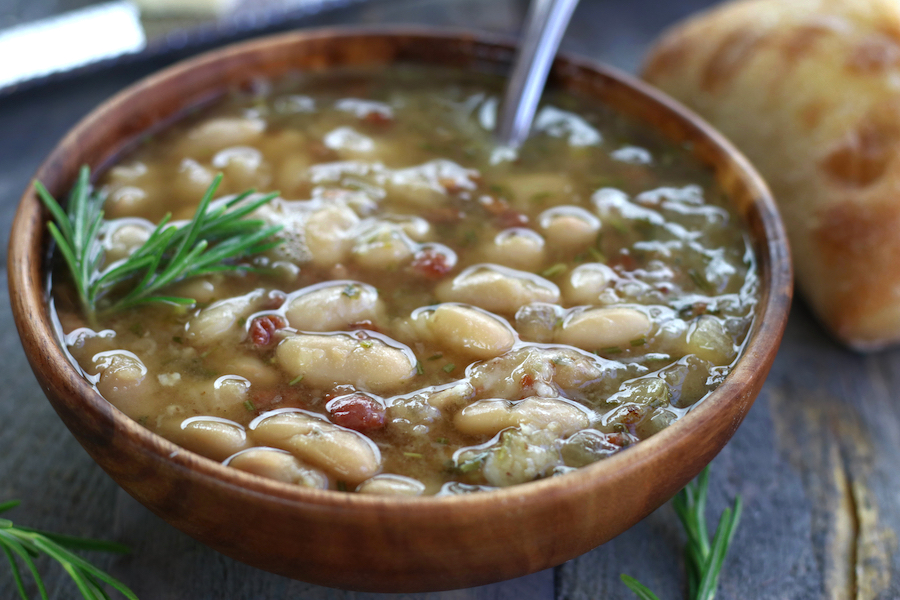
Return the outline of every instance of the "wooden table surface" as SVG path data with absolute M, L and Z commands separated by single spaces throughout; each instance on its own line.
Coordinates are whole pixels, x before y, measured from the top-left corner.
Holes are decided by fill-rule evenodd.
M 785 339 L 767 384 L 737 434 L 712 464 L 710 513 L 717 515 L 735 494 L 742 494 L 746 509 L 721 579 L 719 599 L 900 599 L 900 554 L 896 535 L 900 529 L 900 350 L 862 356 L 841 348 L 825 335 L 799 300 L 791 315 Z M 30 373 L 6 301 L 0 311 L 0 382 L 0 500 L 22 498 L 23 505 L 8 515 L 19 523 L 71 534 L 112 539 L 131 546 L 130 556 L 91 555 L 92 560 L 132 587 L 142 600 L 319 598 L 389 599 L 393 596 L 344 592 L 297 582 L 250 568 L 213 552 L 164 523 L 120 490 L 88 457 L 56 417 Z M 516 580 L 473 589 L 402 596 L 414 600 L 566 600 L 634 598 L 618 578 L 622 572 L 637 577 L 665 599 L 684 598 L 683 533 L 670 506 L 666 505 L 620 537 L 562 566 Z M 68 79 L 0 99 L 0 226 L 5 270 L 7 234 L 17 201 L 43 157 L 71 126 L 98 103 L 126 85 L 194 51 L 184 51 Z M 565 50 L 593 57 L 634 72 L 642 52 L 665 25 L 711 2 L 707 0 L 582 0 L 563 45 Z M 301 27 L 350 23 L 420 23 L 472 27 L 503 33 L 517 32 L 527 4 L 519 0 L 374 0 L 294 23 Z M 43 560 L 38 561 L 52 599 L 78 598 L 75 587 L 57 566 Z M 0 560 L 0 600 L 16 598 L 15 587 L 5 563 Z

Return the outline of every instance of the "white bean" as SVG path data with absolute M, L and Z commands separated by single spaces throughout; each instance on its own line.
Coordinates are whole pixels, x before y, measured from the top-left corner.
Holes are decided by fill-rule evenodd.
M 147 377 L 147 368 L 135 354 L 124 350 L 114 350 L 97 353 L 92 359 L 95 371 L 100 375 L 96 384 L 98 390 L 103 397 L 131 418 L 136 419 L 152 414 L 161 407 L 160 386 L 154 377 Z
M 560 298 L 559 288 L 551 282 L 533 274 L 494 265 L 475 265 L 466 269 L 453 279 L 438 286 L 436 292 L 438 299 L 444 302 L 460 302 L 474 305 L 489 311 L 504 314 L 514 314 L 520 306 L 533 302 L 558 303 Z
M 571 306 L 586 305 L 597 305 L 601 294 L 617 277 L 615 271 L 602 263 L 587 263 L 573 269 L 563 284 L 562 293 L 566 303 Z
M 514 332 L 508 324 L 492 314 L 467 306 L 452 304 L 441 304 L 433 311 L 419 313 L 419 318 L 426 318 L 426 325 L 433 340 L 440 341 L 441 345 L 450 351 L 477 360 L 489 359 L 500 355 L 511 349 L 516 340 Z
M 517 402 L 500 399 L 479 400 L 466 407 L 454 417 L 454 426 L 463 433 L 470 435 L 492 435 L 506 428 L 524 425 L 528 425 L 541 429 L 547 429 L 560 436 L 567 436 L 589 426 L 590 418 L 585 408 L 566 400 L 537 397 L 531 397 Z
M 512 429 L 502 433 L 499 445 L 492 448 L 484 463 L 483 474 L 489 484 L 501 487 L 527 482 L 548 474 L 560 461 L 559 451 L 554 447 L 554 436 L 546 436 L 543 431 L 527 432 L 517 429 Z
M 199 311 L 189 322 L 187 326 L 187 339 L 194 345 L 201 345 L 205 346 L 223 342 L 230 337 L 236 338 L 243 330 L 239 325 L 240 321 L 253 313 L 264 296 L 264 290 L 258 289 L 250 293 L 217 302 Z
M 328 268 L 345 261 L 353 244 L 352 234 L 359 221 L 359 217 L 348 207 L 341 205 L 328 205 L 311 214 L 305 226 L 305 240 L 307 248 L 311 256 L 311 261 L 316 267 Z
M 104 206 L 104 211 L 108 218 L 113 218 L 129 216 L 137 214 L 144 214 L 149 211 L 150 200 L 148 192 L 142 187 L 138 187 L 133 185 L 126 185 L 113 190 L 109 195 L 107 201 Z
M 223 170 L 224 180 L 232 188 L 245 189 L 249 187 L 261 188 L 267 186 L 271 179 L 269 172 L 269 167 L 260 151 L 255 148 L 246 146 L 237 146 L 221 150 L 212 158 L 212 164 L 215 168 Z
M 135 250 L 147 241 L 153 228 L 149 223 L 142 220 L 135 219 L 125 221 L 108 234 L 104 242 L 106 253 L 105 259 L 108 264 L 127 257 Z
M 320 489 L 328 489 L 328 479 L 325 474 L 304 464 L 291 454 L 282 450 L 266 448 L 253 448 L 236 454 L 227 462 L 228 466 L 274 480 Z
M 595 243 L 600 227 L 600 221 L 595 215 L 580 207 L 567 205 L 554 207 L 544 211 L 538 216 L 538 222 L 548 243 L 552 247 L 573 251 L 591 246 Z
M 427 402 L 431 406 L 442 410 L 455 407 L 463 402 L 470 400 L 475 394 L 475 389 L 473 385 L 467 381 L 464 380 L 447 388 L 439 390 L 428 396 Z
M 542 266 L 545 260 L 545 241 L 537 232 L 526 228 L 513 228 L 499 232 L 495 237 L 492 243 L 486 247 L 484 251 L 487 262 L 498 263 L 507 267 L 529 271 L 537 270 Z
M 302 376 L 305 383 L 318 388 L 330 388 L 336 385 L 353 385 L 358 389 L 379 393 L 394 390 L 415 375 L 416 361 L 412 351 L 393 340 L 390 345 L 377 336 L 362 340 L 347 334 L 320 335 L 316 334 L 294 334 L 286 337 L 276 348 L 276 361 L 293 378 Z
M 381 474 L 365 481 L 358 486 L 356 491 L 362 493 L 384 495 L 389 495 L 418 496 L 423 494 L 425 490 L 425 485 L 419 481 L 410 477 L 393 474 Z
M 223 276 L 220 274 L 213 274 L 205 276 L 189 278 L 172 285 L 169 289 L 172 291 L 173 295 L 190 298 L 201 304 L 209 304 L 217 300 L 221 294 L 221 289 L 216 286 L 221 285 Z
M 720 366 L 730 364 L 736 356 L 737 351 L 731 337 L 725 330 L 720 320 L 712 316 L 703 315 L 690 325 L 685 342 L 685 353 L 692 353 L 703 359 Z
M 217 461 L 221 461 L 247 447 L 247 438 L 244 428 L 236 423 L 221 419 L 206 417 L 193 417 L 182 421 L 177 431 L 170 432 L 169 439 L 187 449 Z
M 172 183 L 173 191 L 181 202 L 192 207 L 196 207 L 211 184 L 215 176 L 213 172 L 193 159 L 185 158 L 181 163 Z
M 351 485 L 355 485 L 377 474 L 381 467 L 381 456 L 376 444 L 358 432 L 338 426 L 318 418 L 298 412 L 284 412 L 268 416 L 263 416 L 250 425 L 254 442 L 290 451 L 301 460 L 320 468 Z
M 530 203 L 548 199 L 546 197 L 559 198 L 572 192 L 572 183 L 568 176 L 554 172 L 535 172 L 533 173 L 520 173 L 498 182 L 503 189 L 508 190 L 512 197 L 508 198 L 521 206 L 526 206 Z
M 350 127 L 344 126 L 333 130 L 325 134 L 323 138 L 323 142 L 325 146 L 337 152 L 338 156 L 342 159 L 365 158 L 376 149 L 376 145 L 373 139 L 357 131 Z
M 367 231 L 361 233 L 352 251 L 354 262 L 364 268 L 381 270 L 394 268 L 410 260 L 417 249 L 417 245 L 407 236 L 399 226 L 393 224 L 380 222 Z
M 223 370 L 228 373 L 232 373 L 246 379 L 253 384 L 262 385 L 274 385 L 280 382 L 283 377 L 279 370 L 273 366 L 254 356 L 244 354 L 231 357 L 224 364 Z
M 208 120 L 192 128 L 185 137 L 179 149 L 185 155 L 189 156 L 205 152 L 212 152 L 228 147 L 253 143 L 260 137 L 265 128 L 265 120 L 258 118 L 228 117 L 221 117 Z
M 370 285 L 351 281 L 339 281 L 315 285 L 297 291 L 289 295 L 285 303 L 285 315 L 291 327 L 303 331 L 321 332 L 343 330 L 355 323 L 366 321 L 377 322 L 383 317 L 384 311 L 383 303 L 379 298 L 377 289 Z
M 556 342 L 570 345 L 590 351 L 612 347 L 627 347 L 631 342 L 645 337 L 651 332 L 652 324 L 648 316 L 639 310 L 625 307 L 612 307 L 591 309 L 575 313 L 564 321 L 562 328 L 557 330 L 555 338 Z
M 435 160 L 414 167 L 393 171 L 385 187 L 391 201 L 414 206 L 420 208 L 435 208 L 447 202 L 447 188 L 474 190 L 476 186 L 472 180 L 478 175 L 477 171 L 467 169 L 449 160 Z

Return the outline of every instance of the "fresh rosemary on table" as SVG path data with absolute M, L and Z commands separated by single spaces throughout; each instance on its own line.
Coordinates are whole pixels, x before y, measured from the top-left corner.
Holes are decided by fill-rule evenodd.
M 104 582 L 131 600 L 137 600 L 137 596 L 124 584 L 76 555 L 70 550 L 92 550 L 121 553 L 129 553 L 129 548 L 117 543 L 55 534 L 24 527 L 17 527 L 8 519 L 0 518 L 0 548 L 9 560 L 17 590 L 23 600 L 29 600 L 21 570 L 16 557 L 23 562 L 32 576 L 42 600 L 49 600 L 45 586 L 33 560 L 43 553 L 59 563 L 66 571 L 75 583 L 85 600 L 109 600 L 110 597 L 102 587 Z M 0 514 L 19 505 L 19 501 L 0 502 Z
M 53 217 L 48 227 L 70 271 L 84 312 L 90 323 L 95 324 L 97 313 L 108 313 L 150 302 L 165 302 L 183 305 L 193 304 L 193 299 L 162 294 L 166 286 L 181 280 L 215 272 L 249 270 L 249 266 L 236 263 L 239 258 L 267 251 L 281 241 L 268 239 L 280 230 L 281 226 L 266 226 L 263 221 L 245 217 L 277 196 L 273 193 L 248 200 L 253 191 L 247 191 L 211 208 L 211 202 L 222 177 L 218 175 L 205 193 L 192 220 L 184 225 L 170 224 L 171 215 L 167 214 L 156 227 L 145 242 L 124 259 L 105 266 L 103 247 L 105 194 L 91 189 L 89 167 L 83 166 L 70 196 L 66 211 L 39 181 L 34 184 L 40 198 Z M 110 299 L 109 291 L 117 290 L 116 299 Z
M 709 467 L 707 466 L 700 474 L 695 481 L 690 483 L 672 499 L 673 506 L 689 538 L 685 547 L 685 560 L 688 579 L 688 600 L 714 600 L 720 573 L 737 527 L 742 509 L 741 496 L 735 498 L 733 508 L 726 508 L 721 516 L 716 530 L 711 542 L 708 534 L 705 514 L 709 480 Z M 620 578 L 636 595 L 640 600 L 660 600 L 652 591 L 632 577 L 624 574 Z

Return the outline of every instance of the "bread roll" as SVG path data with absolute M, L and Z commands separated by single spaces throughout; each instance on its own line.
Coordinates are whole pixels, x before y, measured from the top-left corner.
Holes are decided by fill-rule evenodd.
M 809 305 L 836 337 L 857 350 L 873 350 L 900 340 L 900 2 L 889 0 L 745 0 L 727 3 L 667 30 L 650 52 L 643 72 L 646 79 L 694 109 L 735 142 L 768 181 L 779 204 L 791 241 L 799 287 Z

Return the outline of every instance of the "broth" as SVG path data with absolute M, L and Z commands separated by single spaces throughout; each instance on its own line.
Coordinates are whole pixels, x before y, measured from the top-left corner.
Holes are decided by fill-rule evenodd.
M 66 277 L 55 275 L 53 297 L 71 354 L 105 398 L 139 423 L 193 451 L 262 476 L 319 488 L 390 494 L 447 494 L 491 489 L 564 473 L 604 458 L 657 432 L 682 416 L 723 381 L 748 335 L 758 298 L 755 260 L 739 221 L 708 171 L 688 153 L 588 100 L 549 91 L 530 137 L 516 155 L 495 146 L 491 135 L 501 80 L 447 70 L 403 67 L 377 72 L 350 70 L 300 76 L 238 92 L 149 139 L 97 182 L 108 194 L 103 234 L 107 266 L 136 248 L 166 213 L 188 220 L 217 171 L 224 173 L 220 197 L 252 188 L 281 194 L 253 216 L 282 225 L 281 246 L 251 259 L 254 272 L 218 274 L 175 283 L 170 292 L 197 299 L 189 310 L 157 302 L 108 315 L 89 329 Z

